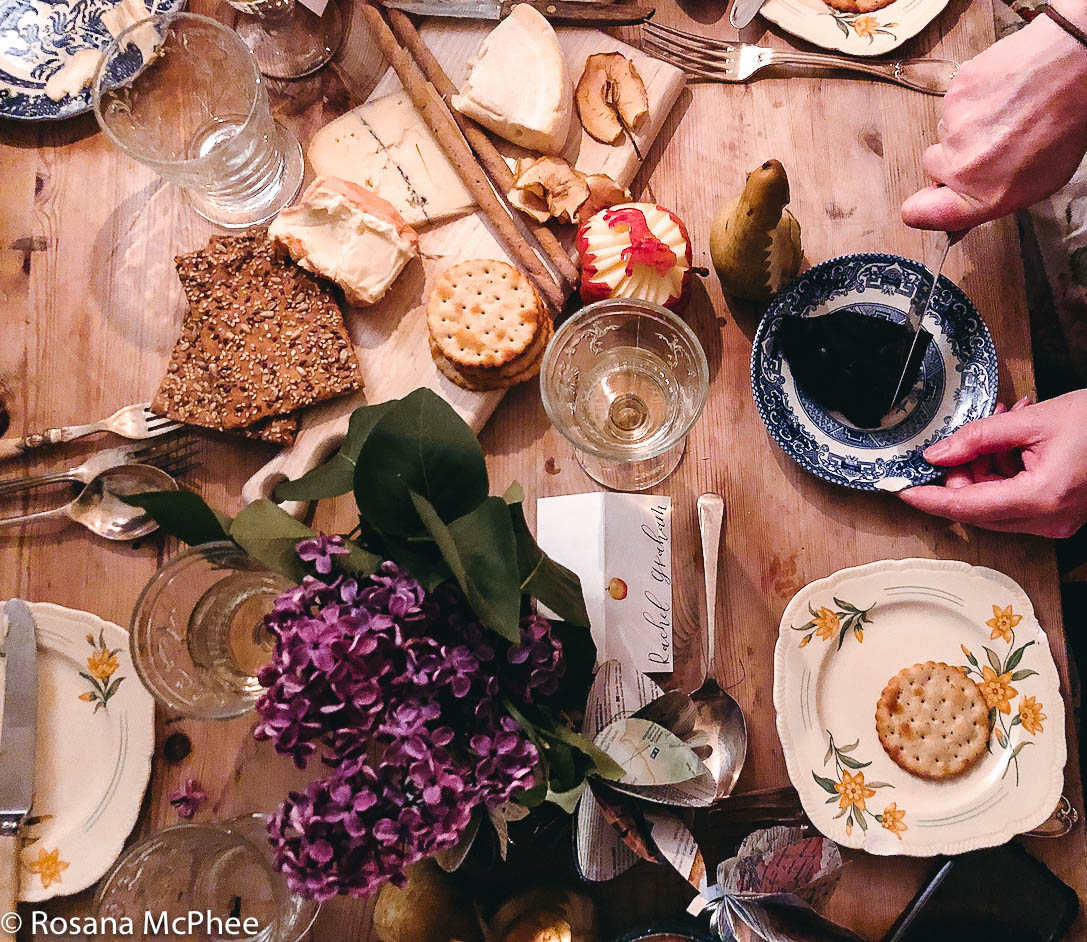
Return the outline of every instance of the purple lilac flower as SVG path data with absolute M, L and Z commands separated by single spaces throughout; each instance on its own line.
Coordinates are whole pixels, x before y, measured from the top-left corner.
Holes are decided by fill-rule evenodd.
M 428 595 L 417 581 L 388 561 L 369 579 L 331 578 L 331 555 L 344 547 L 324 535 L 299 545 L 299 555 L 313 560 L 326 580 L 310 577 L 278 598 L 264 625 L 276 638 L 274 660 L 258 674 L 265 691 L 257 705 L 260 722 L 255 733 L 304 768 L 315 754 L 329 767 L 329 775 L 288 796 L 269 826 L 277 864 L 295 893 L 322 901 L 339 894 L 363 897 L 388 880 L 403 885 L 405 867 L 458 842 L 476 806 L 496 807 L 533 784 L 539 754 L 525 733 L 500 704 L 500 675 L 505 693 L 528 703 L 555 691 L 563 671 L 562 651 L 546 620 L 532 616 L 522 623 L 520 644 L 510 646 L 480 626 L 459 590 L 446 584 Z
M 336 535 L 330 536 L 320 532 L 314 539 L 303 541 L 297 545 L 296 552 L 301 560 L 314 562 L 317 572 L 324 575 L 331 573 L 333 555 L 345 555 L 350 552 L 346 547 L 342 536 Z
M 193 778 L 189 778 L 184 783 L 181 789 L 170 795 L 169 802 L 177 811 L 178 817 L 185 820 L 190 820 L 195 814 L 200 805 L 207 801 L 207 795 Z

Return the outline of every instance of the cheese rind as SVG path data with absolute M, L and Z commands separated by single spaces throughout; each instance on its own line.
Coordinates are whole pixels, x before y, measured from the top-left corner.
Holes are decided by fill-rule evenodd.
M 453 107 L 505 139 L 527 149 L 555 156 L 562 151 L 569 135 L 573 112 L 573 91 L 565 60 L 553 28 L 546 18 L 531 6 L 520 4 L 485 38 L 477 54 L 469 63 L 469 75 L 461 91 L 450 99 Z
M 47 97 L 54 101 L 59 101 L 68 96 L 76 96 L 91 83 L 102 55 L 97 49 L 82 49 L 66 58 L 59 69 L 50 75 L 45 84 L 44 90 Z
M 372 305 L 380 300 L 408 262 L 417 254 L 417 235 L 388 202 L 354 184 L 333 178 L 318 177 L 307 189 L 298 203 L 281 211 L 268 230 L 269 238 L 286 248 L 298 265 L 338 284 L 352 304 Z
M 310 162 L 318 174 L 350 181 L 377 194 L 390 203 L 409 225 L 418 226 L 434 223 L 468 212 L 475 205 L 457 173 L 404 91 L 398 91 L 367 103 L 341 116 L 318 131 L 309 145 L 308 154 Z

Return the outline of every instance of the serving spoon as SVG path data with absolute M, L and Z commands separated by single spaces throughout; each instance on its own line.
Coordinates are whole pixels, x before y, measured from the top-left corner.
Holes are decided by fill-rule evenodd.
M 0 519 L 0 526 L 16 525 L 53 519 L 69 518 L 96 534 L 110 540 L 129 541 L 149 534 L 157 528 L 157 523 L 144 509 L 125 502 L 121 497 L 149 491 L 178 490 L 178 484 L 168 473 L 150 465 L 136 464 L 124 464 L 102 471 L 89 482 L 75 499 L 65 505 L 49 510 Z

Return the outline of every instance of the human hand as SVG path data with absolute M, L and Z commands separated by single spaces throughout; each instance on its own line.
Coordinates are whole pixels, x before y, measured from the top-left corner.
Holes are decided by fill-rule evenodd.
M 960 68 L 944 100 L 938 130 L 939 142 L 926 150 L 923 157 L 924 172 L 939 185 L 927 187 L 907 199 L 902 206 L 902 218 L 908 226 L 953 232 L 973 227 L 1035 203 L 1053 194 L 1071 178 L 1087 149 L 1087 49 L 1046 16 L 1040 16 L 1026 27 L 994 44 Z M 1087 20 L 1087 4 L 1080 0 L 1083 15 L 1076 14 L 1077 21 Z
M 1031 406 L 1023 399 L 1012 408 L 970 423 L 926 450 L 923 457 L 935 465 L 952 468 L 944 484 L 914 487 L 900 492 L 902 501 L 920 510 L 991 530 L 1029 533 L 1056 538 L 1069 537 L 1087 522 L 1087 388 Z

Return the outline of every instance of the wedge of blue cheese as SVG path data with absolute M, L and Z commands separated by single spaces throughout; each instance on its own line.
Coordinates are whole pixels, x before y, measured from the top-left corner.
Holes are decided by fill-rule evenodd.
M 347 180 L 374 192 L 390 203 L 410 226 L 418 227 L 443 221 L 470 211 L 475 205 L 456 171 L 404 91 L 398 91 L 367 103 L 341 116 L 318 131 L 309 145 L 308 157 L 317 174 Z

